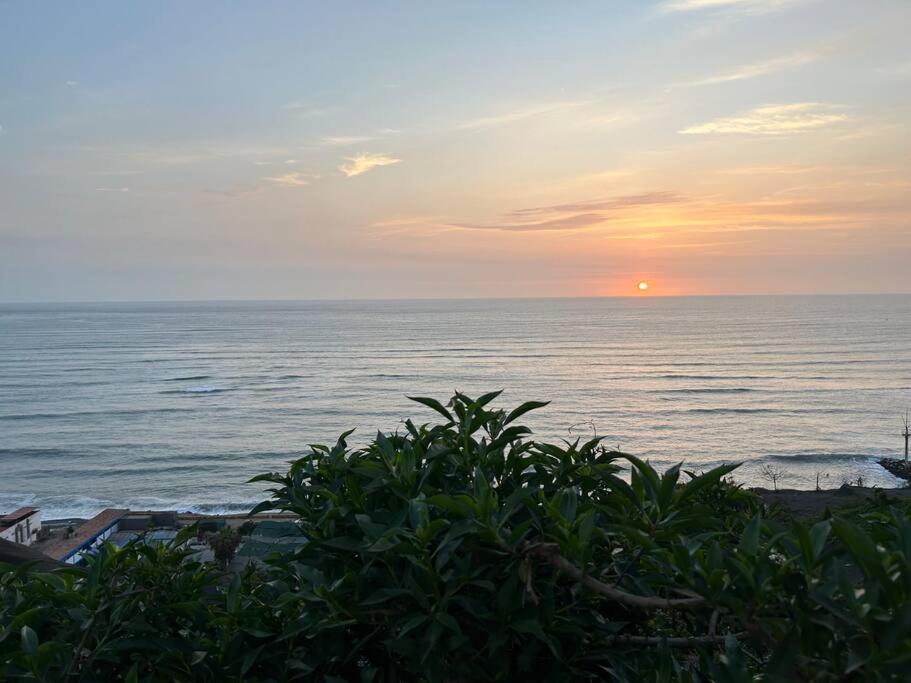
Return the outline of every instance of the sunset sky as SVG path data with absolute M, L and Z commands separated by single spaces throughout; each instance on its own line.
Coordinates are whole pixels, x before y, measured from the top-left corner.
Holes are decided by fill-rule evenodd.
M 867 292 L 911 292 L 911 1 L 899 0 L 704 0 L 553 2 L 415 2 L 73 3 L 0 2 L 0 301 L 636 295 Z

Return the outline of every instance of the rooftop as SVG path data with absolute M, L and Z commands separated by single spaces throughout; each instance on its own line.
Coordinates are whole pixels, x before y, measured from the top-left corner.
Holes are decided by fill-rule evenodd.
M 23 507 L 0 517 L 0 529 L 10 526 L 26 518 L 39 511 L 39 509 L 34 507 Z
M 118 521 L 130 511 L 126 509 L 106 509 L 91 519 L 76 527 L 74 535 L 69 538 L 63 537 L 55 539 L 41 549 L 46 555 L 58 560 L 62 560 L 68 557 L 81 547 L 91 542 L 101 533 Z

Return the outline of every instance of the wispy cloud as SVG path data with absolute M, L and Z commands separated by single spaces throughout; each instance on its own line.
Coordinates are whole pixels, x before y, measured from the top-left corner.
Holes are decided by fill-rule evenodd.
M 270 176 L 263 179 L 280 186 L 287 187 L 299 187 L 308 185 L 317 177 L 315 176 L 299 172 L 293 172 L 274 176 Z
M 788 175 L 803 174 L 819 170 L 821 168 L 817 166 L 801 165 L 767 165 L 765 166 L 751 166 L 719 170 L 718 173 L 729 175 Z
M 571 109 L 591 104 L 592 100 L 569 100 L 533 105 L 495 115 L 477 118 L 466 121 L 457 125 L 456 129 L 476 129 L 497 126 L 523 120 L 564 110 Z
M 375 138 L 371 136 L 355 136 L 328 136 L 321 138 L 320 143 L 326 146 L 347 146 L 369 142 Z
M 401 227 L 406 226 L 425 225 L 431 223 L 437 223 L 441 220 L 439 216 L 405 216 L 403 217 L 395 217 L 379 221 L 373 223 L 372 227 L 380 228 Z
M 284 110 L 293 111 L 306 115 L 313 116 L 319 116 L 324 115 L 328 112 L 324 109 L 313 105 L 312 103 L 295 101 L 286 104 L 282 107 Z
M 64 83 L 69 87 L 74 87 L 78 85 L 78 82 L 74 80 L 68 80 Z
M 781 135 L 805 132 L 847 121 L 850 117 L 831 105 L 816 103 L 795 103 L 791 104 L 768 105 L 755 108 L 738 116 L 721 118 L 705 123 L 691 126 L 678 131 L 683 134 L 695 135 L 706 134 L 719 134 Z
M 454 227 L 481 230 L 493 230 L 511 232 L 565 231 L 577 230 L 591 227 L 603 223 L 607 219 L 600 213 L 588 213 L 554 218 L 535 222 L 513 223 L 481 224 L 462 223 L 454 224 Z
M 724 10 L 751 13 L 761 13 L 775 10 L 802 0 L 667 0 L 658 7 L 664 12 L 686 12 L 706 10 Z
M 492 230 L 513 232 L 568 231 L 579 230 L 594 227 L 622 216 L 626 210 L 644 207 L 683 202 L 685 199 L 671 192 L 652 192 L 643 194 L 625 196 L 519 209 L 506 213 L 502 222 L 482 224 L 474 223 L 455 223 L 453 227 L 478 230 Z
M 521 216 L 557 213 L 595 211 L 613 211 L 624 208 L 637 206 L 678 203 L 684 201 L 684 198 L 672 192 L 659 191 L 633 195 L 628 195 L 617 197 L 537 207 L 519 209 L 506 214 L 512 216 Z
M 353 177 L 367 172 L 375 168 L 400 163 L 402 160 L 382 153 L 367 153 L 345 158 L 347 163 L 340 165 L 338 169 L 348 177 Z
M 110 192 L 125 193 L 130 191 L 130 188 L 126 187 L 97 187 L 94 191 L 103 192 Z
M 436 215 L 423 215 L 419 216 L 398 216 L 375 222 L 371 225 L 371 239 L 384 239 L 390 237 L 425 238 L 434 236 L 453 230 L 453 226 L 444 221 L 443 217 Z
M 807 64 L 818 59 L 820 54 L 804 51 L 756 63 L 742 66 L 733 70 L 700 79 L 675 84 L 670 87 L 700 87 L 751 79 L 779 72 L 791 68 Z

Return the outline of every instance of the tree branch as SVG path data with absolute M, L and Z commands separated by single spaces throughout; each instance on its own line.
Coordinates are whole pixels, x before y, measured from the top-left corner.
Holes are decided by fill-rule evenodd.
M 623 644 L 649 646 L 657 646 L 665 644 L 670 647 L 692 647 L 716 644 L 724 641 L 727 635 L 713 635 L 685 637 L 642 636 L 632 635 L 626 636 L 621 635 L 617 636 L 609 636 L 606 641 L 612 644 Z M 739 637 L 744 634 L 735 633 L 730 635 L 734 637 Z
M 528 544 L 518 550 L 521 554 L 548 562 L 559 570 L 590 590 L 594 591 L 623 604 L 643 609 L 685 609 L 701 607 L 706 604 L 705 599 L 701 597 L 694 597 L 674 599 L 640 596 L 615 588 L 588 575 L 576 567 L 559 553 L 559 545 L 551 543 Z

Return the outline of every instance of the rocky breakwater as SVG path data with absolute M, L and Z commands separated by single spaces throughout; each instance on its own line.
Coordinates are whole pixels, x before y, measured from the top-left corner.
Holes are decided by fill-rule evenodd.
M 907 461 L 893 458 L 883 458 L 877 461 L 881 466 L 895 476 L 911 483 L 911 461 Z

